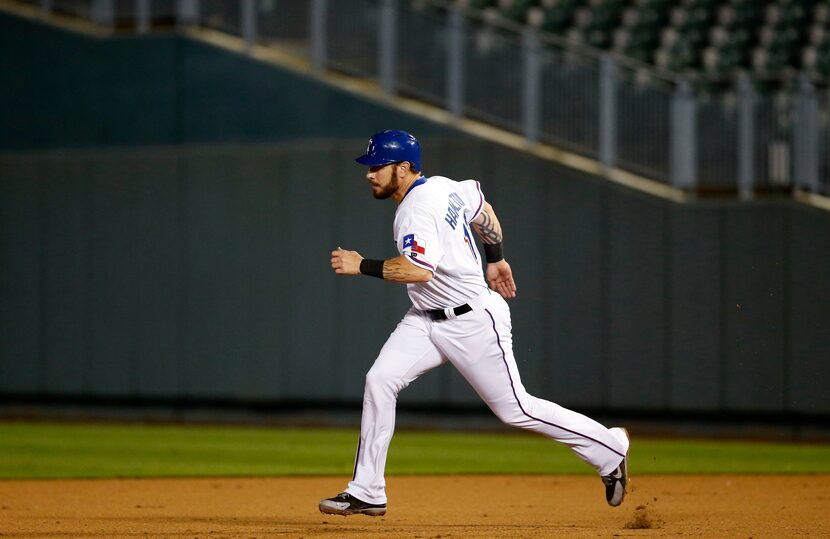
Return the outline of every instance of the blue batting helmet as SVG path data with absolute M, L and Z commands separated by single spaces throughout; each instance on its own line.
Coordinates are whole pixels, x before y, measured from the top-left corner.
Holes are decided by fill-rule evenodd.
M 407 132 L 398 130 L 387 130 L 375 134 L 371 137 L 365 154 L 354 160 L 359 163 L 366 166 L 376 166 L 405 161 L 411 162 L 415 170 L 421 171 L 421 163 L 420 146 L 417 139 Z

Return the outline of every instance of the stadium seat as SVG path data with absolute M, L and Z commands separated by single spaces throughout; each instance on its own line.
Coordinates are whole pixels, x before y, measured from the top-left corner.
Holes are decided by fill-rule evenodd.
M 767 76 L 778 74 L 784 70 L 793 67 L 797 51 L 793 48 L 784 42 L 778 42 L 768 47 L 759 46 L 754 49 L 752 53 L 752 67 L 755 72 L 760 75 Z
M 789 27 L 804 24 L 808 14 L 806 9 L 801 5 L 796 3 L 780 4 L 773 3 L 766 6 L 765 13 L 766 24 L 773 26 L 777 28 L 784 27 Z
M 759 10 L 768 3 L 768 0 L 727 0 L 729 5 L 736 9 L 751 8 L 755 10 Z
M 583 44 L 587 43 L 585 31 L 580 28 L 572 26 L 565 32 L 565 37 L 570 41 L 577 43 Z
M 814 76 L 821 77 L 825 77 L 830 76 L 830 39 L 816 46 L 808 46 L 803 49 L 801 55 L 802 66 L 806 71 Z
M 610 47 L 612 40 L 612 32 L 619 23 L 622 3 L 611 0 L 591 0 L 589 5 L 576 8 L 572 28 L 566 33 L 569 39 L 586 43 L 594 47 L 603 48 Z
M 585 4 L 585 0 L 540 0 L 539 4 L 543 9 L 564 8 L 573 10 L 576 6 Z
M 654 62 L 659 66 L 670 70 L 679 71 L 684 71 L 699 66 L 700 60 L 699 49 L 698 45 L 686 36 L 681 34 L 675 28 L 666 28 L 661 34 L 661 45 L 654 55 Z
M 798 30 L 794 27 L 782 27 L 762 26 L 758 33 L 758 41 L 761 46 L 768 47 L 776 46 L 780 48 L 790 47 L 799 41 L 800 37 Z
M 701 58 L 702 65 L 703 69 L 706 74 L 720 78 L 726 77 L 735 72 L 735 70 L 744 66 L 746 62 L 746 55 L 743 47 L 732 43 L 719 47 L 711 46 L 704 49 Z
M 813 12 L 813 26 L 819 26 L 826 29 L 830 29 L 830 5 L 826 4 L 819 4 L 814 7 Z
M 623 26 L 614 30 L 612 50 L 620 54 L 645 62 L 653 62 L 653 52 L 659 41 L 660 30 L 659 17 L 652 8 L 639 11 L 626 10 Z
M 653 6 L 647 6 L 642 8 L 632 7 L 626 8 L 622 13 L 621 21 L 623 25 L 612 31 L 612 50 L 623 55 L 647 62 L 651 62 L 654 49 L 659 41 L 660 31 L 667 19 L 667 10 L 661 10 Z
M 622 11 L 622 25 L 629 28 L 642 27 L 653 28 L 655 35 L 659 35 L 659 29 L 666 24 L 668 17 L 668 10 L 662 10 L 655 7 L 649 6 L 647 7 L 630 7 Z
M 796 5 L 800 6 L 805 10 L 809 12 L 813 10 L 816 5 L 825 3 L 825 0 L 771 0 L 782 6 L 791 5 Z
M 810 28 L 807 41 L 810 45 L 814 47 L 818 47 L 830 40 L 830 29 L 826 29 L 821 27 L 815 24 L 814 26 Z
M 536 0 L 498 0 L 497 7 L 501 15 L 506 18 L 515 21 L 524 23 L 526 22 L 528 9 L 536 5 L 537 4 Z
M 702 8 L 708 11 L 712 11 L 721 3 L 720 0 L 684 0 L 681 4 L 688 9 Z
M 670 17 L 670 24 L 689 40 L 699 45 L 703 43 L 706 37 L 707 31 L 712 22 L 713 18 L 711 12 L 707 9 L 703 7 L 695 7 L 690 9 L 683 7 L 676 7 L 671 10 Z
M 573 17 L 573 11 L 570 9 L 558 7 L 547 9 L 535 7 L 530 9 L 527 15 L 527 20 L 528 24 L 543 31 L 559 34 L 564 33 L 571 25 Z
M 732 78 L 737 71 L 745 69 L 764 77 L 782 75 L 789 69 L 803 68 L 813 73 L 825 73 L 828 53 L 825 43 L 830 41 L 830 4 L 827 0 L 456 0 L 467 6 L 475 6 L 502 17 L 533 26 L 541 31 L 555 33 L 577 42 L 613 51 L 621 55 L 679 71 L 699 70 L 705 76 L 720 80 Z
M 804 70 L 810 74 L 814 75 L 820 75 L 817 68 L 818 60 L 818 50 L 815 46 L 808 45 L 801 50 L 800 57 L 801 65 Z
M 717 20 L 720 25 L 730 29 L 737 28 L 750 29 L 757 26 L 762 19 L 762 13 L 761 6 L 749 3 L 740 5 L 729 5 L 721 6 L 717 11 Z
M 597 30 L 601 30 L 609 32 L 619 23 L 620 15 L 620 11 L 614 7 L 593 5 L 578 8 L 576 9 L 574 21 L 575 26 L 586 31 Z
M 486 8 L 495 7 L 497 6 L 497 0 L 457 0 L 459 5 L 473 9 L 481 10 Z
M 814 67 L 815 72 L 824 77 L 830 77 L 830 42 L 825 42 L 825 44 L 817 50 L 817 55 Z
M 639 9 L 655 9 L 659 11 L 664 14 L 668 12 L 671 7 L 675 4 L 675 0 L 633 0 L 632 5 Z
M 627 50 L 636 50 L 654 48 L 658 42 L 659 36 L 655 28 L 643 26 L 637 26 L 630 28 L 622 27 L 615 30 L 613 38 L 614 43 L 613 47 L 615 51 L 620 52 Z
M 752 35 L 748 30 L 741 28 L 734 29 L 730 31 L 723 27 L 719 26 L 713 26 L 709 32 L 709 43 L 714 46 L 719 48 L 723 47 L 748 49 L 753 40 Z
M 587 31 L 585 35 L 585 42 L 592 47 L 601 48 L 605 48 L 609 47 L 611 40 L 611 30 L 602 28 L 592 28 Z
M 610 9 L 618 13 L 622 11 L 628 4 L 630 0 L 589 0 L 589 5 L 595 7 L 602 7 L 606 9 Z

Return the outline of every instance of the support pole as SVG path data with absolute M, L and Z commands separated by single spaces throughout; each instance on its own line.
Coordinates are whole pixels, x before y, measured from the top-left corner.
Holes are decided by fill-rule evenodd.
M 540 74 L 539 39 L 536 30 L 531 27 L 526 27 L 522 34 L 523 74 L 523 116 L 522 121 L 524 134 L 527 140 L 532 143 L 538 142 L 540 136 L 541 114 L 541 79 Z
M 599 99 L 599 151 L 601 164 L 607 168 L 611 168 L 616 164 L 617 150 L 617 103 L 618 67 L 609 54 L 602 54 L 600 62 Z
M 455 117 L 463 116 L 464 72 L 464 36 L 466 28 L 466 21 L 459 7 L 453 5 L 449 10 L 448 25 L 449 34 L 447 56 L 447 71 L 446 75 L 447 85 L 447 110 Z
M 671 103 L 671 182 L 673 186 L 682 189 L 690 190 L 697 187 L 697 143 L 696 104 L 692 89 L 687 79 L 684 78 L 678 81 L 677 87 Z

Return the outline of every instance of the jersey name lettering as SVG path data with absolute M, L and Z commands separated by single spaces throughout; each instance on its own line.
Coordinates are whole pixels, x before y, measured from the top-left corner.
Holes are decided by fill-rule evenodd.
M 460 212 L 465 205 L 460 196 L 456 192 L 451 192 L 448 198 L 448 206 L 445 221 L 450 225 L 453 230 L 455 230 Z

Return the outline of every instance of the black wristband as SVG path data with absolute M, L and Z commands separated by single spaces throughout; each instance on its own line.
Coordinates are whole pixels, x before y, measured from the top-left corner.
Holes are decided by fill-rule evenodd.
M 372 276 L 383 279 L 383 270 L 384 260 L 365 259 L 365 258 L 361 260 L 359 268 L 361 274 L 365 275 Z
M 501 242 L 493 244 L 483 244 L 487 263 L 493 263 L 498 262 L 504 259 L 503 252 L 503 244 Z

